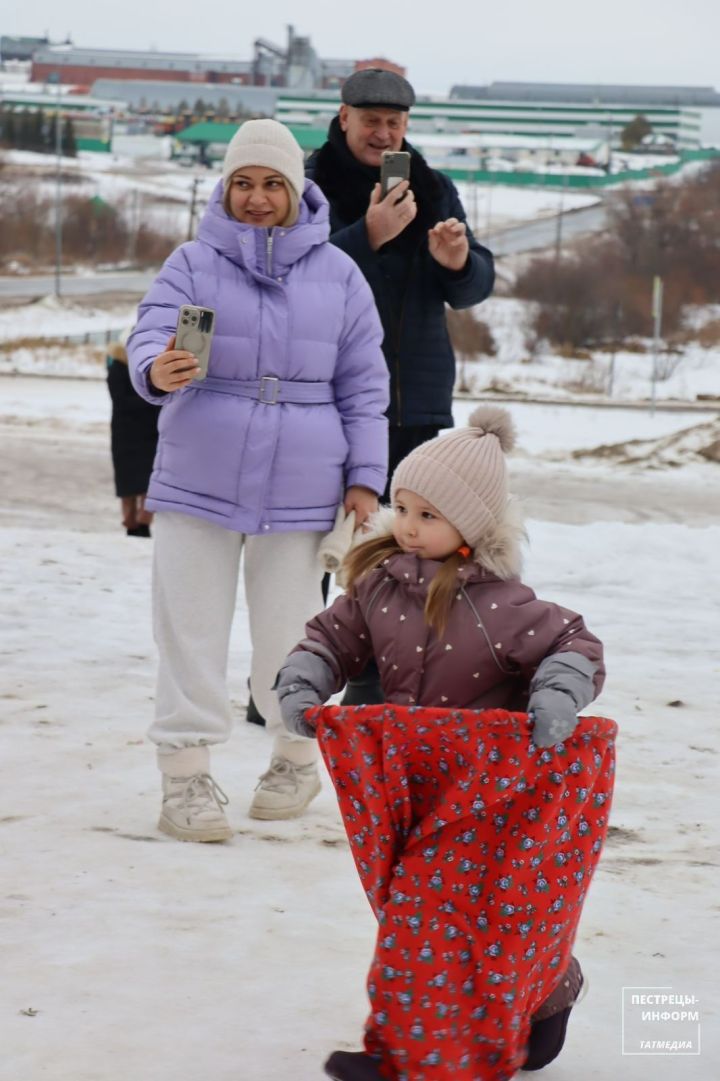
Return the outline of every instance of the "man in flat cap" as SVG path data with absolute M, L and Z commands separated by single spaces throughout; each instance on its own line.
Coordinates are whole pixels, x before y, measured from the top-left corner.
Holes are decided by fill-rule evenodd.
M 411 106 L 416 102 L 412 85 L 400 75 L 381 69 L 364 69 L 353 74 L 343 85 L 340 111 L 330 124 L 327 142 L 309 158 L 305 173 L 319 185 L 331 204 L 331 242 L 346 251 L 361 268 L 372 289 L 385 331 L 384 350 L 391 378 L 390 433 L 390 472 L 413 448 L 452 424 L 452 393 L 456 367 L 445 320 L 445 304 L 457 309 L 473 306 L 489 296 L 494 282 L 493 257 L 471 234 L 457 191 L 449 178 L 429 167 L 422 156 L 404 140 Z M 382 152 L 404 150 L 411 153 L 410 179 L 395 187 L 381 200 L 379 183 Z
M 445 305 L 459 310 L 479 303 L 491 293 L 494 280 L 493 256 L 472 237 L 458 193 L 449 178 L 428 166 L 423 157 L 405 141 L 409 110 L 416 100 L 413 88 L 401 75 L 383 69 L 364 69 L 349 76 L 342 89 L 340 111 L 330 124 L 327 142 L 309 158 L 305 173 L 320 186 L 330 204 L 331 241 L 352 257 L 370 284 L 385 332 L 383 348 L 391 379 L 391 403 L 389 409 L 389 477 L 403 458 L 417 446 L 451 425 L 455 362 L 446 324 Z M 411 154 L 410 180 L 398 184 L 381 200 L 379 180 L 382 152 L 404 150 Z M 346 696 L 346 702 L 375 701 L 364 693 Z

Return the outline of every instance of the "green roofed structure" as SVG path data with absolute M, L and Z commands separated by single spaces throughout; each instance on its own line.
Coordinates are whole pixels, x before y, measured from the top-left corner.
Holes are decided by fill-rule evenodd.
M 190 156 L 208 163 L 223 159 L 226 147 L 239 127 L 238 123 L 216 122 L 209 121 L 194 124 L 180 132 L 175 137 L 179 148 L 172 156 L 181 159 Z M 295 127 L 290 126 L 290 130 L 297 140 L 305 155 L 324 144 L 327 137 L 325 128 Z

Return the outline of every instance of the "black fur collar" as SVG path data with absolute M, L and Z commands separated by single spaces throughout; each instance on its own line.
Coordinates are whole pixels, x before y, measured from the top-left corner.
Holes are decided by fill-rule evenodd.
M 380 180 L 380 169 L 358 162 L 348 148 L 337 115 L 330 124 L 327 141 L 311 159 L 314 171 L 314 179 L 328 199 L 335 212 L 344 224 L 352 224 L 366 213 L 373 186 Z M 435 173 L 416 150 L 404 140 L 401 148 L 411 153 L 410 183 L 418 208 L 418 213 L 411 225 L 384 247 L 401 250 L 415 250 L 426 236 L 428 231 L 440 218 L 441 187 Z

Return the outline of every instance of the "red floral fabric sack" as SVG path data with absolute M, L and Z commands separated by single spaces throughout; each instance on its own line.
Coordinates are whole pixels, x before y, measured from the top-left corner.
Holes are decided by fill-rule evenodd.
M 573 737 L 555 749 L 541 750 L 532 745 L 528 715 L 500 710 L 472 711 L 383 705 L 351 708 L 325 707 L 308 713 L 333 782 L 358 871 L 379 925 L 376 949 L 367 981 L 372 1010 L 366 1025 L 365 1048 L 377 1058 L 382 1075 L 394 1081 L 508 1081 L 525 1061 L 530 1018 L 556 986 L 567 968 L 583 903 L 606 836 L 614 776 L 615 722 L 599 717 L 581 717 Z

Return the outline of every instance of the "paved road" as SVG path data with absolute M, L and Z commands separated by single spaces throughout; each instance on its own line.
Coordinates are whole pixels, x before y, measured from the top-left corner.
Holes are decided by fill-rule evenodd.
M 86 296 L 107 293 L 125 293 L 143 296 L 157 272 L 134 272 L 98 272 L 97 274 L 76 276 L 69 274 L 61 276 L 61 296 Z M 51 274 L 42 276 L 0 277 L 0 297 L 31 298 L 40 298 L 55 293 L 55 279 Z
M 505 230 L 491 236 L 487 245 L 497 257 L 522 253 L 528 251 L 551 248 L 556 245 L 558 234 L 558 215 Z M 599 231 L 605 227 L 607 216 L 606 206 L 602 203 L 582 209 L 568 212 L 560 216 L 561 242 L 564 243 L 581 235 Z

